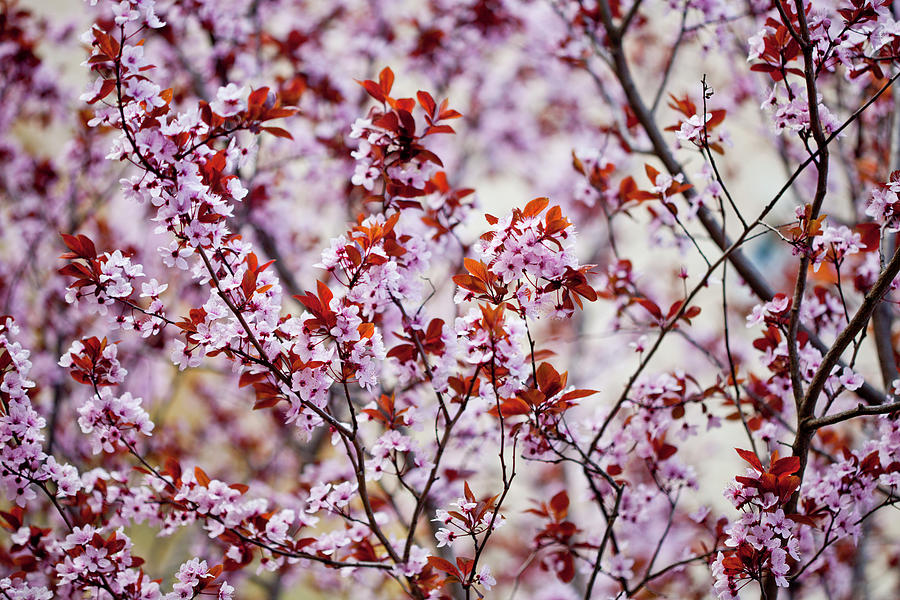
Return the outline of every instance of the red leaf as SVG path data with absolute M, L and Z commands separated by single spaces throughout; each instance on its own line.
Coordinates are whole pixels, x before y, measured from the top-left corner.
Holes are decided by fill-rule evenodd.
M 267 377 L 267 373 L 254 373 L 246 372 L 241 375 L 239 382 L 239 387 L 245 387 L 261 381 L 265 381 Z
M 777 460 L 770 468 L 770 472 L 776 476 L 793 474 L 800 469 L 800 458 L 796 456 L 790 456 Z
M 251 110 L 262 107 L 268 97 L 269 87 L 262 87 L 255 90 L 250 93 L 248 99 L 248 109 Z
M 91 259 L 96 258 L 96 250 L 94 244 L 87 236 L 80 234 L 76 236 L 61 233 L 64 242 L 68 248 L 80 258 Z
M 559 552 L 556 556 L 562 560 L 562 567 L 557 572 L 557 578 L 564 583 L 569 583 L 574 579 L 575 575 L 574 562 L 570 553 L 566 552 Z
M 660 461 L 665 460 L 669 458 L 677 452 L 677 447 L 667 443 L 663 443 L 657 451 L 657 455 Z
M 394 74 L 389 67 L 385 67 L 379 74 L 379 82 L 381 89 L 386 97 L 389 95 L 393 85 L 394 81 Z
M 552 510 L 557 521 L 561 521 L 566 517 L 568 508 L 570 502 L 566 491 L 563 490 L 552 497 L 549 505 Z
M 382 92 L 380 87 L 374 81 L 368 80 L 363 81 L 357 81 L 367 92 L 371 96 L 376 100 L 383 103 L 385 102 L 385 96 Z
M 680 300 L 673 303 L 670 307 L 666 316 L 666 320 L 670 320 L 677 314 L 681 307 L 684 301 Z
M 655 318 L 662 321 L 662 314 L 660 309 L 657 304 L 646 298 L 635 298 L 635 301 L 647 310 Z
M 101 100 L 111 93 L 115 86 L 115 79 L 104 79 L 103 83 L 101 84 L 101 88 L 97 94 L 92 98 L 88 100 L 88 104 L 92 104 L 97 102 Z
M 281 138 L 293 140 L 292 135 L 286 130 L 282 128 L 278 127 L 267 127 L 269 126 L 260 128 L 264 131 Z
M 469 273 L 476 278 L 484 282 L 488 282 L 492 280 L 492 277 L 486 265 L 480 261 L 468 258 L 464 258 L 464 266 Z
M 424 91 L 417 91 L 417 98 L 419 103 L 426 112 L 430 116 L 434 114 L 436 108 L 436 104 L 432 96 L 428 92 Z
M 496 417 L 502 414 L 504 418 L 519 415 L 528 414 L 532 411 L 527 403 L 518 397 L 513 397 L 504 400 L 500 403 L 499 410 L 497 406 L 492 407 L 488 412 L 490 414 Z
M 200 485 L 207 488 L 211 480 L 203 470 L 199 467 L 195 467 L 194 473 L 197 480 Z
M 276 396 L 271 397 L 261 398 L 254 403 L 253 410 L 259 410 L 274 407 L 282 399 Z
M 566 401 L 573 400 L 589 396 L 595 394 L 600 393 L 596 390 L 584 389 L 577 389 L 569 392 L 563 395 L 560 399 Z
M 442 558 L 434 556 L 428 556 L 428 564 L 435 569 L 444 572 L 457 579 L 461 579 L 460 574 L 456 566 L 452 563 Z
M 329 287 L 322 281 L 317 281 L 318 295 L 322 303 L 323 310 L 329 310 L 329 305 L 333 297 L 333 294 Z
M 751 451 L 735 448 L 736 452 L 745 460 L 753 466 L 757 471 L 762 472 L 764 471 L 763 467 L 759 459 L 756 454 Z
M 545 197 L 540 197 L 532 200 L 526 205 L 523 211 L 523 216 L 528 217 L 534 217 L 541 213 L 549 204 L 549 199 Z

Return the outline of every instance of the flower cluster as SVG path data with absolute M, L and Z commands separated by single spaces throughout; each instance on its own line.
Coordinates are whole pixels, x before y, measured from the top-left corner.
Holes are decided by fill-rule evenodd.
M 389 67 L 380 72 L 378 82 L 368 80 L 359 82 L 370 96 L 383 105 L 379 108 L 373 108 L 367 118 L 356 120 L 349 136 L 359 140 L 359 146 L 352 154 L 356 161 L 356 169 L 351 181 L 354 185 L 361 186 L 370 192 L 370 200 L 379 201 L 385 206 L 407 207 L 420 205 L 416 199 L 437 191 L 439 168 L 443 166 L 439 158 L 422 144 L 422 140 L 430 135 L 441 133 L 455 133 L 451 126 L 440 122 L 460 117 L 461 113 L 449 108 L 446 99 L 438 105 L 428 92 L 419 91 L 415 100 L 408 98 L 397 99 L 390 96 L 395 76 Z M 423 109 L 426 126 L 419 134 L 413 112 L 417 105 Z
M 434 521 L 443 524 L 435 534 L 439 547 L 449 545 L 462 536 L 473 535 L 479 535 L 487 531 L 492 531 L 503 525 L 504 521 L 502 516 L 495 517 L 492 511 L 494 501 L 475 501 L 474 496 L 469 499 L 470 491 L 465 498 L 460 498 L 450 505 L 455 509 L 448 511 L 438 508 Z
M 57 487 L 54 495 L 62 498 L 74 495 L 81 486 L 76 468 L 71 465 L 58 463 L 56 459 L 44 451 L 46 421 L 35 409 L 29 394 L 35 389 L 35 383 L 28 378 L 32 365 L 29 359 L 31 353 L 11 338 L 19 333 L 19 329 L 9 316 L 0 317 L 0 400 L 2 404 L 0 411 L 0 486 L 4 490 L 6 499 L 21 507 L 38 497 L 32 483 L 47 491 L 46 483 L 51 482 Z
M 900 171 L 893 171 L 886 183 L 877 185 L 872 191 L 865 210 L 866 215 L 872 217 L 885 231 L 890 232 L 900 231 L 900 194 Z
M 560 439 L 566 439 L 569 434 L 563 422 L 563 416 L 569 409 L 576 405 L 578 400 L 596 393 L 594 390 L 578 389 L 566 385 L 568 373 L 559 373 L 550 363 L 541 363 L 535 371 L 536 379 L 533 386 L 518 390 L 514 396 L 505 398 L 491 413 L 506 418 L 524 415 L 527 419 L 522 425 L 523 454 L 527 457 L 552 459 L 556 456 L 554 442 Z
M 142 406 L 142 399 L 133 397 L 129 391 L 117 396 L 109 388 L 105 387 L 78 408 L 79 417 L 78 423 L 83 433 L 90 436 L 92 449 L 95 454 L 102 452 L 112 453 L 119 449 L 134 447 L 137 441 L 137 434 L 150 436 L 154 426 L 147 413 Z
M 832 463 L 818 466 L 815 482 L 804 494 L 803 506 L 807 514 L 820 515 L 824 521 L 829 543 L 848 537 L 857 540 L 862 528 L 862 521 L 866 513 L 878 505 L 878 497 L 882 492 L 876 491 L 879 485 L 891 495 L 900 487 L 900 425 L 895 417 L 881 417 L 877 425 L 877 436 L 856 451 L 846 450 L 839 459 Z
M 679 124 L 666 128 L 675 132 L 675 137 L 681 143 L 690 143 L 702 149 L 707 148 L 722 154 L 725 146 L 732 145 L 728 135 L 720 131 L 714 131 L 724 121 L 727 111 L 723 109 L 714 109 L 706 112 L 701 116 L 694 102 L 688 97 L 679 98 L 672 96 L 668 106 L 681 113 L 683 117 Z
M 112 385 L 124 382 L 127 372 L 121 365 L 118 359 L 118 344 L 109 344 L 106 338 L 100 340 L 94 337 L 74 341 L 66 353 L 59 360 L 59 366 L 67 369 L 75 381 L 84 384 L 100 386 Z
M 586 277 L 592 266 L 580 266 L 573 252 L 574 236 L 571 223 L 563 216 L 560 207 L 547 208 L 550 201 L 546 198 L 538 198 L 529 202 L 524 209 L 516 209 L 502 219 L 487 215 L 490 230 L 483 234 L 477 248 L 479 260 L 466 260 L 467 273 L 453 278 L 461 289 L 456 300 L 482 299 L 495 304 L 506 303 L 520 314 L 532 318 L 542 314 L 551 314 L 560 318 L 571 316 L 577 303 L 581 308 L 583 298 L 593 302 L 597 297 L 596 291 L 587 283 Z
M 61 274 L 78 278 L 68 287 L 66 300 L 71 303 L 76 303 L 80 300 L 89 299 L 93 309 L 104 315 L 109 306 L 117 301 L 127 300 L 134 292 L 133 281 L 140 277 L 144 277 L 143 268 L 140 264 L 133 264 L 130 257 L 124 256 L 119 250 L 98 255 L 92 241 L 85 236 L 69 236 L 64 234 L 63 238 L 70 251 L 60 257 L 74 261 L 60 270 Z
M 93 240 L 82 234 L 75 236 L 63 234 L 63 240 L 70 251 L 60 257 L 72 261 L 58 270 L 61 275 L 74 278 L 66 290 L 66 301 L 76 305 L 88 305 L 90 310 L 105 316 L 111 306 L 118 305 L 118 313 L 111 320 L 111 326 L 128 330 L 138 328 L 144 338 L 157 334 L 166 320 L 164 304 L 159 300 L 159 295 L 167 288 L 166 284 L 161 285 L 154 279 L 141 284 L 141 298 L 150 298 L 149 306 L 141 307 L 135 293 L 134 282 L 145 276 L 142 265 L 131 262 L 131 257 L 125 256 L 118 250 L 98 255 Z
M 814 268 L 818 269 L 823 262 L 832 263 L 838 270 L 846 258 L 859 253 L 865 249 L 860 233 L 852 231 L 848 226 L 836 226 L 826 223 L 821 233 L 812 242 Z
M 770 467 L 765 469 L 753 452 L 738 449 L 738 453 L 752 465 L 746 475 L 736 477 L 733 485 L 726 490 L 726 496 L 736 508 L 744 512 L 743 516 L 727 528 L 725 544 L 732 549 L 718 554 L 713 566 L 717 596 L 724 600 L 737 600 L 742 581 L 759 580 L 768 572 L 780 587 L 787 587 L 788 583 L 786 577 L 790 570 L 789 558 L 800 560 L 799 542 L 794 531 L 802 524 L 814 525 L 812 518 L 795 514 L 785 514 L 784 509 L 800 485 L 800 479 L 793 474 L 800 469 L 800 459 L 794 456 L 779 459 L 777 453 L 773 454 Z
M 441 525 L 435 533 L 438 548 L 452 545 L 457 539 L 470 538 L 475 545 L 477 553 L 479 535 L 486 537 L 505 524 L 505 518 L 499 514 L 498 496 L 493 496 L 477 500 L 467 484 L 465 484 L 464 496 L 450 504 L 451 510 L 437 509 L 435 521 Z M 444 559 L 436 556 L 432 556 L 427 559 L 431 567 L 445 573 L 447 581 L 456 581 L 467 587 L 477 585 L 489 590 L 497 583 L 486 564 L 477 573 L 473 568 L 476 562 L 470 558 L 458 557 L 455 565 Z
M 93 337 L 74 342 L 67 352 L 59 361 L 59 366 L 68 368 L 73 380 L 92 387 L 93 395 L 78 408 L 78 422 L 83 433 L 89 435 L 94 455 L 103 452 L 112 453 L 124 448 L 133 450 L 138 434 L 150 436 L 154 426 L 142 404 L 141 398 L 134 397 L 128 391 L 118 396 L 108 387 L 124 382 L 127 372 L 118 362 L 116 344 L 108 344 L 105 337 L 102 341 Z
M 222 564 L 209 569 L 206 561 L 194 558 L 182 564 L 175 575 L 177 582 L 173 586 L 173 591 L 165 599 L 171 600 L 194 597 L 202 594 L 207 595 L 215 595 L 218 600 L 232 600 L 234 588 L 226 582 L 212 583 L 222 573 Z

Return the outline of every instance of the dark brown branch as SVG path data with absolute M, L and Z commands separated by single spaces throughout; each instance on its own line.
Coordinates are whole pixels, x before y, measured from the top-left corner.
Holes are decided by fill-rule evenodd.
M 892 338 L 892 325 L 893 319 L 890 306 L 881 302 L 876 308 L 872 316 L 872 322 L 875 345 L 884 387 L 890 391 L 893 381 L 899 377 L 895 359 Z
M 848 410 L 828 416 L 812 420 L 807 423 L 807 428 L 816 429 L 832 425 L 858 417 L 869 415 L 890 414 L 896 412 L 900 412 L 900 402 L 872 406 L 860 405 L 853 409 Z
M 804 75 L 811 132 L 817 146 L 818 160 L 816 161 L 817 175 L 816 188 L 809 216 L 810 221 L 817 219 L 821 210 L 827 190 L 829 159 L 828 141 L 824 132 L 818 109 L 818 95 L 815 69 L 814 48 L 810 38 L 803 0 L 795 0 L 799 27 L 799 34 L 793 31 L 790 19 L 781 6 L 780 0 L 776 0 L 776 4 L 784 22 L 801 46 L 804 65 Z M 790 373 L 795 401 L 798 407 L 803 400 L 802 382 L 799 371 L 799 359 L 797 345 L 797 337 L 800 325 L 800 312 L 805 293 L 810 257 L 809 252 L 804 252 L 801 259 L 790 312 L 787 341 L 790 363 Z M 809 250 L 809 246 L 812 242 L 811 238 L 805 241 L 806 247 L 802 250 Z

